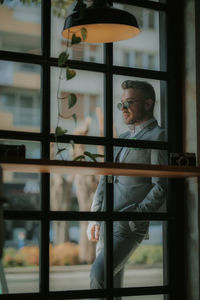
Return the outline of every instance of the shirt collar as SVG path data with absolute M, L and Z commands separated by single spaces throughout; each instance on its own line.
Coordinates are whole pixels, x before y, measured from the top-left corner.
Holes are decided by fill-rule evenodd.
M 152 118 L 148 120 L 143 123 L 138 125 L 133 125 L 135 124 L 128 125 L 131 135 L 134 135 L 138 133 L 143 129 L 153 122 L 154 120 L 155 122 L 155 118 L 153 116 Z

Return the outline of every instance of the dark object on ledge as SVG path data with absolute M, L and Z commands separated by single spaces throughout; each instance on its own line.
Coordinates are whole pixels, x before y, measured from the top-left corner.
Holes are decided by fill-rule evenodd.
M 0 158 L 4 158 L 8 157 L 13 158 L 25 158 L 26 149 L 24 145 L 9 145 L 1 144 L 0 147 Z
M 187 166 L 196 166 L 196 158 L 195 153 L 170 153 L 170 165 Z

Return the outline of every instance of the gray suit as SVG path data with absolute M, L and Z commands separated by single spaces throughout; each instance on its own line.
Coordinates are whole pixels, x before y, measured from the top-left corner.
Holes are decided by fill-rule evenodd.
M 165 179 L 155 177 L 151 178 L 120 176 L 114 176 L 114 210 L 124 212 L 128 211 L 137 212 L 155 212 L 161 207 L 164 202 L 165 197 L 166 181 Z M 121 286 L 123 269 L 125 263 L 136 248 L 141 243 L 148 231 L 148 221 L 118 221 L 114 223 L 113 241 L 114 273 L 114 285 L 117 287 Z M 167 158 L 166 151 L 151 149 L 127 148 L 124 154 L 121 162 L 126 163 L 157 164 L 167 164 Z M 100 233 L 100 238 L 97 247 L 97 257 L 91 269 L 91 288 L 104 288 L 104 260 L 103 237 L 103 226 L 101 226 Z M 140 131 L 134 138 L 135 139 L 162 141 L 164 140 L 164 130 L 159 127 L 155 119 Z M 104 211 L 104 199 L 105 183 L 106 177 L 102 175 L 95 194 L 91 210 L 94 211 Z M 114 155 L 115 161 L 118 161 L 122 147 L 116 147 Z M 130 130 L 120 136 L 120 138 L 129 138 L 130 134 Z

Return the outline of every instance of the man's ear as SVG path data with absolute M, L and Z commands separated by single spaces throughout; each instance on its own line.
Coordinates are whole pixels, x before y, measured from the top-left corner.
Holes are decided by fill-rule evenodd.
M 153 100 L 150 98 L 146 99 L 145 98 L 145 102 L 144 106 L 146 111 L 152 110 L 151 109 L 153 105 Z

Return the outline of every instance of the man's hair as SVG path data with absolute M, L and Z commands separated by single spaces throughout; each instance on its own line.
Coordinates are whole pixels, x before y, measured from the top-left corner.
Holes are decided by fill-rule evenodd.
M 149 83 L 145 81 L 137 81 L 127 80 L 122 83 L 122 88 L 124 89 L 133 88 L 139 90 L 141 92 L 141 96 L 145 99 L 152 99 L 153 103 L 152 109 L 153 108 L 154 108 L 156 98 L 155 91 L 152 85 Z

